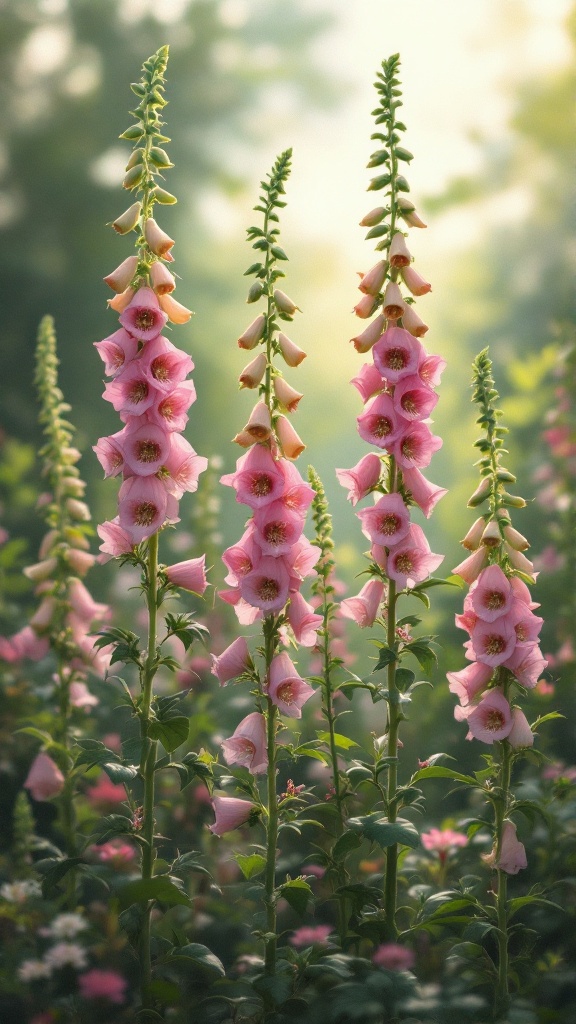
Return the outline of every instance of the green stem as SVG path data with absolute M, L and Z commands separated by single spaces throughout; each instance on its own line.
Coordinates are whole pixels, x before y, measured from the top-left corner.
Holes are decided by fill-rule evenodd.
M 151 739 L 148 734 L 151 716 L 152 686 L 156 670 L 157 586 L 158 556 L 158 533 L 150 538 L 148 545 L 148 572 L 147 601 L 149 626 L 147 656 L 143 674 L 143 684 L 141 714 L 142 753 L 141 770 L 144 786 L 142 836 L 144 843 L 142 848 L 141 875 L 143 881 L 153 878 L 155 855 L 154 841 L 155 767 L 157 748 L 157 741 Z M 141 932 L 140 950 L 141 974 L 141 998 L 143 1008 L 152 1008 L 152 1001 L 149 994 L 151 979 L 151 913 L 153 904 L 150 900 L 144 909 Z
M 398 732 L 400 723 L 399 706 L 399 692 L 396 683 L 396 662 L 392 661 L 388 666 L 387 672 L 388 692 L 388 732 L 387 755 L 390 759 L 388 768 L 387 791 L 387 817 L 390 822 L 396 821 L 396 799 L 398 778 L 397 767 L 398 745 Z M 395 917 L 396 913 L 398 844 L 387 848 L 384 887 L 384 901 L 387 939 L 394 940 L 397 936 Z M 395 582 L 390 579 L 388 594 L 387 625 L 387 646 L 393 646 L 396 630 L 396 603 L 397 599 Z
M 495 996 L 495 1011 L 497 1017 L 504 1016 L 509 1006 L 509 989 L 508 985 L 509 965 L 508 935 L 507 898 L 507 873 L 499 868 L 496 873 L 498 878 L 497 887 L 498 945 L 499 950 L 498 979 Z M 509 743 L 503 739 L 502 744 L 501 783 L 502 797 L 496 807 L 496 862 L 500 859 L 503 837 L 503 823 L 507 813 L 510 795 L 511 755 Z
M 267 779 L 267 814 L 266 839 L 265 898 L 267 925 L 267 937 L 265 943 L 265 973 L 271 977 L 276 971 L 276 958 L 277 938 L 276 933 L 277 919 L 275 891 L 276 854 L 278 835 L 278 805 L 276 789 L 276 719 L 277 709 L 268 695 L 267 699 L 267 752 L 268 756 Z M 273 616 L 266 616 L 264 628 L 266 671 L 266 679 L 269 680 L 269 674 L 275 646 L 275 624 Z

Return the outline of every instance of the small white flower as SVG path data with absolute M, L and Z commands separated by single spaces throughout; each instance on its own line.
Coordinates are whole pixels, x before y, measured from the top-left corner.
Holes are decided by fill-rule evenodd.
M 34 880 L 20 880 L 10 883 L 4 883 L 0 888 L 0 896 L 9 902 L 16 903 L 24 903 L 28 898 L 41 895 L 41 888 L 39 883 Z
M 51 968 L 49 964 L 41 960 L 30 959 L 22 962 L 17 971 L 18 978 L 23 982 L 29 982 L 49 978 L 51 974 Z
M 77 944 L 62 942 L 57 944 L 47 951 L 44 957 L 44 962 L 52 969 L 58 969 L 68 965 L 80 970 L 87 966 L 87 957 L 85 949 Z
M 47 930 L 47 934 L 60 939 L 73 938 L 80 932 L 84 930 L 88 927 L 88 922 L 83 918 L 81 914 L 73 913 L 64 913 L 57 916 L 52 922 L 50 926 Z

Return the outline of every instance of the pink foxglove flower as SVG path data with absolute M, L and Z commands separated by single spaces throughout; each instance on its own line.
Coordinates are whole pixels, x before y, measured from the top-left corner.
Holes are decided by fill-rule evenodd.
M 487 863 L 509 874 L 516 874 L 527 867 L 527 859 L 524 845 L 518 840 L 516 826 L 511 820 L 505 819 L 503 823 L 500 854 L 495 850 L 484 858 Z
M 533 746 L 534 742 L 534 735 L 526 717 L 519 707 L 512 708 L 512 727 L 507 738 L 512 748 L 525 748 Z
M 368 495 L 379 483 L 382 467 L 381 459 L 376 453 L 370 452 L 361 459 L 355 466 L 348 470 L 344 469 L 336 469 L 336 475 L 342 486 L 350 488 L 346 497 L 354 506 L 360 500 Z
M 87 1000 L 96 999 L 116 1004 L 123 1004 L 126 1000 L 126 991 L 128 983 L 124 977 L 115 971 L 109 970 L 93 969 L 83 974 L 80 974 L 78 978 L 79 991 L 82 998 Z
M 510 706 L 500 689 L 496 688 L 486 692 L 478 704 L 470 704 L 464 708 L 457 706 L 454 711 L 455 717 L 458 721 L 467 720 L 469 729 L 466 739 L 475 738 L 489 744 L 507 737 L 511 730 L 513 722 Z
M 215 822 L 210 827 L 210 831 L 215 835 L 220 836 L 239 827 L 247 822 L 255 811 L 255 807 L 251 802 L 237 798 L 215 796 L 212 801 L 215 814 Z
M 365 363 L 361 368 L 356 376 L 349 382 L 354 385 L 365 402 L 377 393 L 384 390 L 388 387 L 387 383 L 373 364 Z
M 237 678 L 253 669 L 253 663 L 249 651 L 246 639 L 238 636 L 219 656 L 212 655 L 212 672 L 218 679 L 221 685 L 225 685 L 233 679 Z
M 421 833 L 422 844 L 426 850 L 445 854 L 450 850 L 459 847 L 464 847 L 468 845 L 468 837 L 451 829 L 445 829 L 441 830 L 433 828 L 426 832 Z
M 409 512 L 401 497 L 397 492 L 381 496 L 373 507 L 366 508 L 356 514 L 361 521 L 363 533 L 374 543 L 390 547 L 399 543 L 407 536 L 410 526 Z
M 207 584 L 205 569 L 205 554 L 200 557 L 193 559 L 189 559 L 166 567 L 164 571 L 169 582 L 182 589 L 194 592 L 201 595 L 206 590 Z
M 307 602 L 297 590 L 291 594 L 288 609 L 288 620 L 296 641 L 304 647 L 311 647 L 315 645 L 317 638 L 317 630 L 323 626 L 323 616 L 315 613 L 312 605 Z
M 140 341 L 147 341 L 158 336 L 166 323 L 167 317 L 160 308 L 158 300 L 152 289 L 145 287 L 139 289 L 120 317 L 120 323 L 133 337 Z
M 513 591 L 509 580 L 497 564 L 493 564 L 484 569 L 478 579 L 471 588 L 470 593 L 472 606 L 477 615 L 485 621 L 492 622 L 511 611 L 513 600 Z
M 340 610 L 342 615 L 355 621 L 362 628 L 372 625 L 378 615 L 385 592 L 385 587 L 383 581 L 376 579 L 370 579 L 362 588 L 359 594 L 355 597 L 347 598 L 340 603 Z
M 394 325 L 388 329 L 373 349 L 374 364 L 377 370 L 391 383 L 396 383 L 405 376 L 410 376 L 417 372 L 423 353 L 423 346 L 408 331 Z
M 40 752 L 36 757 L 31 766 L 24 784 L 24 788 L 28 789 L 34 799 L 40 801 L 47 801 L 62 792 L 65 782 L 64 776 L 54 761 L 45 752 Z
M 414 502 L 422 511 L 426 518 L 429 518 L 436 504 L 447 492 L 447 490 L 432 483 L 416 468 L 410 468 L 405 466 L 403 469 L 403 479 L 405 487 L 409 490 L 411 498 Z
M 392 547 L 389 552 L 386 569 L 388 576 L 395 581 L 400 589 L 411 588 L 428 577 L 443 561 L 444 556 L 432 553 L 429 545 L 422 529 L 418 524 L 411 524 L 407 536 Z
M 328 940 L 333 931 L 332 925 L 317 925 L 315 926 L 303 926 L 295 930 L 288 940 L 290 944 L 297 948 L 300 948 L 314 945 L 327 946 Z
M 268 763 L 266 722 L 264 716 L 258 712 L 253 712 L 244 718 L 239 724 L 230 738 L 225 740 L 221 744 L 226 762 L 230 765 L 237 764 L 247 767 L 252 774 L 259 774 L 266 771 Z
M 302 714 L 302 707 L 314 694 L 314 689 L 301 678 L 287 653 L 283 652 L 273 658 L 270 668 L 270 676 L 267 691 L 269 697 L 284 715 L 293 718 L 300 718 Z
M 399 417 L 391 397 L 387 394 L 378 394 L 368 402 L 362 414 L 357 418 L 358 430 L 361 437 L 369 443 L 381 448 L 387 448 L 394 442 L 405 427 L 405 420 Z
M 372 962 L 377 966 L 390 971 L 398 971 L 411 970 L 415 962 L 415 957 L 413 951 L 396 943 L 384 943 L 376 948 L 372 956 Z

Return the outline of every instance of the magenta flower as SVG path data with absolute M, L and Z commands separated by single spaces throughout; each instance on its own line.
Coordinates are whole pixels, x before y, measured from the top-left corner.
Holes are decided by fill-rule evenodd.
M 362 414 L 357 418 L 358 430 L 361 437 L 369 443 L 381 448 L 388 448 L 398 437 L 401 431 L 405 429 L 405 420 L 399 417 L 391 397 L 387 394 L 378 394 L 368 402 Z
M 270 555 L 274 557 L 288 554 L 301 535 L 303 527 L 303 515 L 286 506 L 282 499 L 269 504 L 262 508 L 255 511 L 253 522 L 255 527 L 254 538 L 263 555 Z
M 422 344 L 406 330 L 396 326 L 388 328 L 380 340 L 373 348 L 374 363 L 379 373 L 391 383 L 395 383 L 405 376 L 410 376 L 417 372 L 422 357 L 423 349 Z
M 373 625 L 385 595 L 385 585 L 380 579 L 370 579 L 362 588 L 359 594 L 354 597 L 344 599 L 339 606 L 342 615 L 355 621 L 362 628 Z
M 264 717 L 260 712 L 253 712 L 247 716 L 239 723 L 232 736 L 221 743 L 227 765 L 238 764 L 247 767 L 252 774 L 259 774 L 266 771 L 268 763 L 266 721 Z
M 205 555 L 194 559 L 185 560 L 165 568 L 165 574 L 169 582 L 185 590 L 191 591 L 200 595 L 203 594 L 208 584 L 207 583 L 205 572 Z
M 426 419 L 431 413 L 438 401 L 438 396 L 435 391 L 424 385 L 419 375 L 415 374 L 401 379 L 397 384 L 394 390 L 394 402 L 400 414 L 409 420 L 417 420 Z
M 93 969 L 78 976 L 78 981 L 80 994 L 83 999 L 98 999 L 116 1004 L 123 1004 L 126 1000 L 126 990 L 129 984 L 124 977 L 115 971 L 109 970 Z
M 302 714 L 301 708 L 315 693 L 314 689 L 301 678 L 293 663 L 285 651 L 273 657 L 270 667 L 270 676 L 267 689 L 268 696 L 284 715 L 293 718 L 300 718 Z
M 252 670 L 253 666 L 246 639 L 238 636 L 219 656 L 212 655 L 212 672 L 218 679 L 222 686 L 232 680 Z
M 222 476 L 220 482 L 226 485 L 234 487 L 236 491 L 236 500 L 254 509 L 260 508 L 281 497 L 284 485 L 284 477 L 281 469 L 273 457 L 268 447 L 257 443 L 243 456 L 238 461 L 235 473 Z
M 364 402 L 387 387 L 387 382 L 381 375 L 374 365 L 369 363 L 363 365 L 357 375 L 350 381 L 358 390 Z
M 504 616 L 494 621 L 488 622 L 479 619 L 471 632 L 471 641 L 472 649 L 477 660 L 487 665 L 494 667 L 505 663 L 512 654 L 516 645 L 516 634 L 512 622 L 508 616 Z
M 24 784 L 24 788 L 28 789 L 32 797 L 38 801 L 46 801 L 61 793 L 65 783 L 64 776 L 54 761 L 45 752 L 40 752 L 33 761 Z
M 108 337 L 99 342 L 95 342 L 94 345 L 104 364 L 106 376 L 115 376 L 136 357 L 138 350 L 138 341 L 124 329 L 121 328 Z
M 295 930 L 292 934 L 289 939 L 290 944 L 298 948 L 316 945 L 328 945 L 329 936 L 332 934 L 333 929 L 331 925 L 317 925 L 315 926 L 303 926 Z
M 480 662 L 473 662 L 460 671 L 447 673 L 450 691 L 456 695 L 463 706 L 470 704 L 474 699 L 489 683 L 493 674 L 493 669 L 489 666 Z
M 215 835 L 220 836 L 239 827 L 247 822 L 256 810 L 255 806 L 250 802 L 239 798 L 214 796 L 212 802 L 215 815 L 215 822 L 210 827 L 210 831 Z
M 149 537 L 163 525 L 167 518 L 174 520 L 177 508 L 176 501 L 170 496 L 161 482 L 154 476 L 132 476 L 125 479 L 120 489 L 118 506 L 119 510 L 119 524 L 135 544 Z
M 432 434 L 428 426 L 424 422 L 417 421 L 406 427 L 401 427 L 399 432 L 395 438 L 391 440 L 391 449 L 401 467 L 410 469 L 421 468 L 428 466 L 434 453 L 439 450 L 443 443 L 441 438 Z
M 262 556 L 250 571 L 241 579 L 239 584 L 241 596 L 249 603 L 267 613 L 281 610 L 288 600 L 290 581 L 289 571 L 281 558 L 275 558 L 271 556 Z
M 167 322 L 168 317 L 160 308 L 158 300 L 151 288 L 145 287 L 139 289 L 119 317 L 121 324 L 128 332 L 139 341 L 148 341 L 158 336 Z
M 397 492 L 381 496 L 373 507 L 366 508 L 356 514 L 361 521 L 363 533 L 374 543 L 389 547 L 398 544 L 407 537 L 410 527 L 409 511 L 401 497 Z
M 391 971 L 397 971 L 410 970 L 414 966 L 415 958 L 413 951 L 406 948 L 395 943 L 385 943 L 377 947 L 372 956 L 372 961 L 376 966 L 384 968 Z
M 510 706 L 500 689 L 496 688 L 485 693 L 478 704 L 470 704 L 464 708 L 457 706 L 454 710 L 454 715 L 457 721 L 467 720 L 469 728 L 467 739 L 475 738 L 489 744 L 507 737 L 511 730 L 513 722 Z
M 379 483 L 382 466 L 380 457 L 375 453 L 371 452 L 364 456 L 355 466 L 348 470 L 344 469 L 336 469 L 336 475 L 341 485 L 349 488 L 347 499 L 354 505 L 373 490 Z

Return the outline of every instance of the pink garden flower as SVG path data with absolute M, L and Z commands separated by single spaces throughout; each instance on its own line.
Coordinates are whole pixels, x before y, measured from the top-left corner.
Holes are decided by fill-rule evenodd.
M 114 784 L 105 773 L 102 773 L 94 786 L 89 787 L 86 791 L 86 797 L 91 805 L 98 808 L 108 808 L 126 800 L 126 794 L 124 786 L 119 784 Z
M 145 477 L 133 476 L 125 479 L 119 491 L 119 524 L 134 544 L 148 538 L 160 528 L 168 518 L 174 521 L 177 508 L 176 501 L 169 495 L 161 482 L 154 476 Z
M 510 819 L 505 819 L 503 823 L 501 849 L 498 857 L 495 849 L 483 859 L 486 863 L 509 874 L 516 874 L 527 867 L 527 859 L 524 845 L 517 838 L 517 832 L 515 824 Z
M 237 798 L 214 796 L 212 802 L 216 820 L 209 830 L 215 835 L 220 836 L 239 827 L 250 819 L 256 809 L 251 802 Z
M 411 970 L 416 960 L 413 951 L 395 943 L 385 943 L 377 947 L 372 956 L 372 961 L 376 966 L 384 968 L 391 971 L 396 971 Z
M 396 545 L 407 537 L 410 527 L 409 511 L 401 497 L 397 492 L 381 496 L 374 506 L 366 508 L 356 514 L 361 521 L 363 533 L 374 543 L 389 547 Z
M 124 977 L 115 971 L 109 970 L 93 969 L 83 974 L 79 975 L 78 980 L 80 995 L 84 1000 L 97 999 L 116 1004 L 123 1004 L 126 1000 L 126 990 L 129 984 Z
M 391 443 L 391 449 L 401 467 L 410 469 L 421 468 L 428 466 L 434 453 L 440 449 L 443 443 L 441 438 L 432 434 L 429 428 L 425 423 L 417 421 L 407 426 L 401 427 L 396 436 Z
M 448 852 L 458 847 L 464 847 L 468 845 L 468 837 L 451 829 L 445 829 L 441 830 L 433 828 L 426 832 L 421 833 L 422 844 L 426 850 L 437 852 L 440 856 L 440 860 L 445 859 Z
M 156 337 L 160 334 L 168 319 L 166 315 L 160 308 L 158 300 L 152 289 L 144 287 L 139 289 L 120 316 L 120 323 L 130 334 L 138 340 L 147 341 Z
M 230 738 L 225 740 L 221 744 L 226 762 L 230 765 L 239 764 L 247 767 L 252 774 L 259 774 L 266 771 L 268 763 L 266 722 L 264 716 L 258 712 L 253 712 L 244 718 L 239 724 Z
M 489 683 L 493 674 L 493 669 L 488 665 L 478 662 L 473 662 L 460 671 L 447 673 L 450 691 L 456 695 L 463 706 L 470 704 L 474 699 Z
M 297 642 L 306 647 L 313 647 L 317 640 L 317 630 L 323 626 L 323 616 L 315 613 L 312 605 L 305 601 L 299 592 L 295 591 L 291 594 L 288 609 L 288 620 Z
M 470 591 L 472 605 L 477 615 L 486 622 L 492 622 L 511 611 L 513 600 L 513 591 L 509 580 L 496 563 L 485 568 L 481 573 Z
M 254 509 L 260 508 L 279 498 L 283 492 L 284 478 L 280 467 L 271 454 L 270 449 L 263 445 L 257 444 L 238 460 L 235 473 L 222 476 L 220 482 L 226 485 L 234 487 L 236 491 L 236 500 Z
M 420 508 L 426 517 L 429 518 L 436 504 L 448 491 L 432 483 L 415 467 L 411 468 L 405 466 L 402 471 L 405 488 L 409 491 L 412 499 Z
M 454 715 L 457 721 L 467 720 L 469 728 L 467 739 L 475 738 L 489 744 L 507 737 L 512 729 L 513 721 L 510 706 L 499 687 L 485 693 L 478 704 L 470 704 L 465 707 L 457 706 L 454 710 Z
M 222 686 L 234 679 L 253 669 L 253 664 L 245 637 L 238 637 L 218 656 L 212 655 L 212 672 L 218 679 Z
M 354 505 L 373 490 L 379 482 L 382 468 L 381 458 L 375 453 L 370 452 L 361 459 L 355 466 L 348 470 L 344 469 L 336 469 L 336 475 L 341 485 L 349 488 L 347 499 Z
M 182 589 L 190 591 L 202 595 L 206 589 L 207 585 L 205 570 L 205 554 L 198 558 L 185 560 L 165 568 L 164 572 L 169 582 Z
M 514 707 L 512 710 L 512 727 L 507 737 L 508 741 L 512 747 L 517 749 L 531 747 L 534 743 L 534 735 L 526 717 L 519 707 Z
M 120 839 L 113 839 L 103 844 L 94 846 L 90 849 L 100 862 L 105 863 L 116 869 L 127 867 L 135 861 L 137 856 L 135 848 L 131 845 Z
M 255 511 L 253 522 L 255 527 L 254 538 L 263 555 L 275 556 L 288 554 L 301 535 L 303 527 L 303 516 L 297 512 L 290 509 L 282 501 L 278 500 L 267 505 L 263 508 Z
M 318 925 L 314 926 L 303 926 L 295 930 L 292 934 L 289 939 L 290 944 L 297 948 L 319 945 L 324 946 L 328 944 L 329 937 L 332 933 L 333 929 L 331 925 Z
M 132 552 L 133 542 L 130 534 L 119 525 L 118 517 L 114 520 L 105 522 L 97 526 L 97 533 L 103 542 L 100 548 L 102 553 L 99 557 L 99 561 L 106 561 L 112 557 L 116 557 Z
M 438 401 L 438 395 L 428 387 L 424 385 L 420 377 L 416 374 L 402 378 L 394 388 L 394 403 L 400 414 L 409 420 L 418 420 L 428 418 Z
M 387 387 L 387 383 L 373 364 L 365 363 L 361 368 L 356 376 L 350 381 L 358 390 L 364 402 Z
M 262 556 L 252 570 L 241 579 L 239 584 L 241 596 L 250 604 L 267 613 L 281 610 L 288 600 L 290 581 L 289 572 L 282 559 L 269 556 Z
M 391 383 L 395 383 L 405 376 L 409 376 L 417 372 L 419 364 L 422 358 L 423 346 L 408 331 L 396 326 L 389 327 L 378 343 L 373 348 L 374 363 L 379 373 Z
M 370 579 L 362 588 L 359 594 L 355 597 L 347 598 L 340 603 L 340 610 L 342 615 L 355 621 L 362 628 L 373 625 L 385 595 L 385 585 L 380 579 Z
M 54 761 L 45 752 L 40 752 L 36 757 L 31 766 L 24 784 L 24 788 L 28 789 L 32 797 L 38 801 L 47 801 L 62 792 L 65 782 L 64 776 Z
M 527 647 L 522 644 L 517 644 L 509 658 L 504 663 L 505 667 L 510 669 L 520 684 L 529 689 L 534 688 L 538 682 L 542 673 L 548 664 L 547 660 L 543 657 L 539 647 L 535 645 Z
M 273 657 L 270 667 L 270 676 L 267 689 L 268 696 L 284 715 L 293 718 L 300 718 L 302 714 L 301 708 L 315 693 L 314 689 L 301 678 L 291 660 L 285 651 Z
M 405 429 L 405 420 L 398 416 L 392 398 L 387 394 L 378 394 L 368 402 L 362 414 L 357 418 L 358 432 L 363 439 L 379 448 L 388 448 L 398 437 L 401 431 Z
M 389 577 L 394 580 L 400 589 L 411 588 L 428 577 L 443 561 L 444 556 L 432 553 L 422 528 L 417 524 L 411 524 L 406 537 L 390 548 L 386 567 L 386 571 Z
M 93 343 L 103 362 L 106 375 L 113 376 L 117 374 L 136 357 L 138 350 L 137 340 L 123 328 L 121 328 L 108 337 L 99 342 Z
M 503 616 L 493 621 L 478 620 L 471 633 L 471 641 L 472 649 L 477 660 L 492 667 L 503 664 L 511 657 L 516 645 L 516 635 L 513 624 L 508 616 Z

